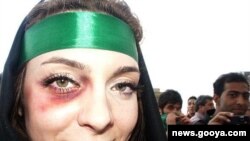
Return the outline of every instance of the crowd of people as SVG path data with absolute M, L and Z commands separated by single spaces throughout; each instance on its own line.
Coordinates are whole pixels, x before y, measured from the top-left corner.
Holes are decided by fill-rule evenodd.
M 249 83 L 247 79 L 243 74 L 234 72 L 232 72 L 223 74 L 217 78 L 213 84 L 213 95 L 199 95 L 198 97 L 192 96 L 188 98 L 188 110 L 186 115 L 181 112 L 182 102 L 181 94 L 175 90 L 169 89 L 162 93 L 159 98 L 158 101 L 159 108 L 163 124 L 167 131 L 167 125 L 224 125 L 229 124 L 233 125 L 250 124 L 249 115 L 248 111 L 250 106 L 249 102 Z M 239 118 L 244 118 L 247 120 L 239 120 Z

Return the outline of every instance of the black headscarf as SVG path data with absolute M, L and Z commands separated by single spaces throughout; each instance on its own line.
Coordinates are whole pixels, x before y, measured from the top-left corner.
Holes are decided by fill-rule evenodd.
M 26 24 L 27 19 L 25 18 L 21 24 L 17 32 L 13 43 L 6 62 L 4 68 L 2 75 L 2 83 L 0 91 L 0 140 L 3 141 L 21 141 L 21 140 L 14 128 L 11 125 L 11 109 L 15 102 L 15 81 L 18 74 L 18 61 L 20 57 L 21 46 L 24 36 Z M 153 89 L 147 70 L 142 53 L 138 46 L 139 66 L 141 74 L 140 82 L 143 86 L 143 92 L 141 97 L 142 101 L 143 109 L 143 114 L 145 125 L 145 135 L 147 141 L 166 141 L 166 134 L 163 127 L 159 113 L 157 103 L 155 98 Z

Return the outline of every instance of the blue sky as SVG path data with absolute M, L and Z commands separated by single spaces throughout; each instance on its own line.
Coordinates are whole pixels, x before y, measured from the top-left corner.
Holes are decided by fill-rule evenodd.
M 212 83 L 220 74 L 235 71 L 250 71 L 250 48 L 249 44 L 250 34 L 250 2 L 247 0 L 211 0 L 207 1 L 201 0 L 156 0 L 152 1 L 146 0 L 126 0 L 132 10 L 139 18 L 144 30 L 144 37 L 141 43 L 141 46 L 153 86 L 163 91 L 167 89 L 175 89 L 181 93 L 184 101 L 183 112 L 186 112 L 186 101 L 189 96 L 204 94 L 212 95 Z M 1 20 L 0 33 L 0 72 L 2 70 L 15 34 L 20 23 L 23 18 L 38 0 L 28 0 L 22 1 L 18 0 L 0 1 L 0 16 Z

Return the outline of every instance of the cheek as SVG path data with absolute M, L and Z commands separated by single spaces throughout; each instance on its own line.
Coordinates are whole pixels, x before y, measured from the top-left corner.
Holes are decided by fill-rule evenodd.
M 25 88 L 24 91 L 24 103 L 25 119 L 27 128 L 29 132 L 33 133 L 37 133 L 41 132 L 51 134 L 53 134 L 69 125 L 73 118 L 75 113 L 70 104 L 59 104 L 56 102 L 52 101 L 47 93 L 43 93 L 43 91 L 36 87 L 31 85 L 31 86 Z
M 130 103 L 119 105 L 113 106 L 116 108 L 113 108 L 113 113 L 115 124 L 118 128 L 119 129 L 120 129 L 122 134 L 129 134 L 134 128 L 137 122 L 139 109 L 137 102 L 138 101 L 131 103 Z
M 221 109 L 231 109 L 231 108 L 234 103 L 234 101 L 227 97 L 223 95 L 223 96 L 220 97 L 220 102 L 219 100 L 220 104 L 219 102 L 220 106 L 221 107 L 223 108 Z

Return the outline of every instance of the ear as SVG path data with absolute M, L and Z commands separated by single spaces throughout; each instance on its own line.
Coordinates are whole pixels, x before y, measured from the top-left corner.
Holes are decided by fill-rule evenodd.
M 219 105 L 220 103 L 220 96 L 215 94 L 214 93 L 213 100 L 215 101 L 216 105 Z

